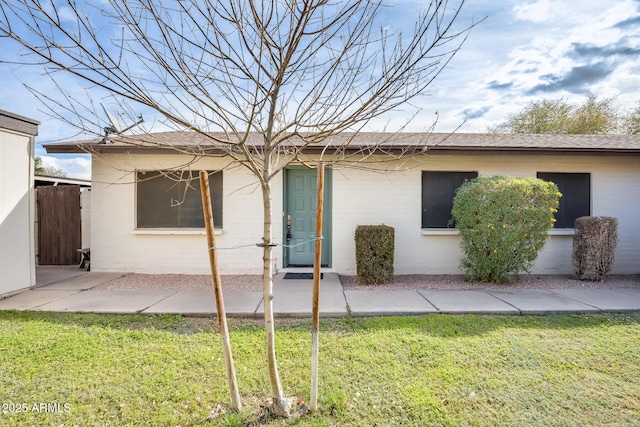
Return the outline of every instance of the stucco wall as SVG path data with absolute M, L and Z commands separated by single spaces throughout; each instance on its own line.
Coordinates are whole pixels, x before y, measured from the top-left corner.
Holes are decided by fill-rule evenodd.
M 3 275 L 0 279 L 0 295 L 35 285 L 35 265 L 33 252 L 33 219 L 32 212 L 33 182 L 31 173 L 32 163 L 32 136 L 11 132 L 0 128 L 0 271 Z
M 382 173 L 353 169 L 334 169 L 333 174 L 332 216 L 333 232 L 333 270 L 346 274 L 355 274 L 353 233 L 358 224 L 383 224 L 394 226 L 396 233 L 395 274 L 459 274 L 459 236 L 453 234 L 435 235 L 421 231 L 421 170 L 478 171 L 481 176 L 501 175 L 535 176 L 537 171 L 554 172 L 587 172 L 591 174 L 592 215 L 610 215 L 618 218 L 620 242 L 613 273 L 640 273 L 640 228 L 636 225 L 640 214 L 640 157 L 575 156 L 526 156 L 519 155 L 479 156 L 427 156 L 404 167 L 402 171 Z M 92 270 L 97 271 L 122 271 L 146 273 L 175 273 L 204 274 L 209 272 L 205 234 L 161 234 L 154 232 L 142 234 L 135 230 L 135 202 L 134 169 L 164 169 L 188 162 L 191 158 L 167 155 L 104 155 L 93 160 L 92 215 L 91 245 L 92 249 Z M 262 199 L 256 178 L 243 168 L 237 167 L 223 172 L 223 232 L 217 236 L 217 247 L 229 247 L 259 242 L 262 235 Z M 571 274 L 572 236 L 552 235 L 534 266 L 534 272 L 540 274 Z M 255 247 L 219 251 L 222 274 L 259 274 L 261 270 L 261 250 Z M 280 242 L 282 234 L 282 179 L 279 175 L 273 182 L 274 236 Z M 206 159 L 190 166 L 194 169 L 219 169 L 227 163 L 220 159 Z M 275 248 L 276 266 L 281 269 L 282 248 Z

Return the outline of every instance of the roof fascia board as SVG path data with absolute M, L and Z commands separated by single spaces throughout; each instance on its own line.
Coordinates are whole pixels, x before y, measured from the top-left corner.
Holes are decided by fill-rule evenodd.
M 0 110 L 0 128 L 19 133 L 25 134 L 31 136 L 38 136 L 38 131 L 39 121 L 9 112 L 4 110 Z
M 440 146 L 428 147 L 425 151 L 423 146 L 387 147 L 371 147 L 371 150 L 365 146 L 341 147 L 340 152 L 350 154 L 356 154 L 360 151 L 364 154 L 407 153 L 420 154 L 421 150 L 427 155 L 511 155 L 515 154 L 526 155 L 630 155 L 635 156 L 640 155 L 640 149 L 606 148 L 569 148 L 495 147 L 462 147 Z M 45 146 L 47 153 L 52 154 L 124 154 L 128 153 L 135 154 L 199 154 L 190 152 L 191 147 L 183 147 L 179 146 L 163 148 L 156 147 L 114 146 L 93 144 L 75 145 L 59 145 L 50 144 Z M 329 154 L 334 150 L 321 147 L 307 147 L 302 152 L 306 154 Z M 225 155 L 228 151 L 224 149 L 216 148 L 205 150 L 200 154 L 220 156 Z

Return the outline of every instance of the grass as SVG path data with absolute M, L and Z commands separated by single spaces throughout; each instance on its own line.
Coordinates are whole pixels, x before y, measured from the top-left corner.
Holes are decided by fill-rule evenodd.
M 535 317 L 452 316 L 401 317 L 321 320 L 319 412 L 285 420 L 273 420 L 259 408 L 269 393 L 264 362 L 264 332 L 257 321 L 230 319 L 231 337 L 239 385 L 245 408 L 239 415 L 231 412 L 218 333 L 213 319 L 192 319 L 173 316 L 121 316 L 0 311 L 0 405 L 0 425 L 7 426 L 143 426 L 236 426 L 249 425 L 342 426 L 506 425 L 513 426 L 550 425 L 564 426 L 637 425 L 640 418 L 640 313 Z M 310 327 L 308 320 L 291 320 L 278 323 L 277 348 L 284 389 L 288 395 L 309 399 Z

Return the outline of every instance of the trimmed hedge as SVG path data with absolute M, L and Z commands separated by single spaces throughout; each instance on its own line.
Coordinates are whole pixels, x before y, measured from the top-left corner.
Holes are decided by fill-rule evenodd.
M 617 231 L 618 222 L 616 218 L 610 217 L 596 217 L 586 216 L 575 219 L 575 232 L 573 240 L 573 252 L 572 257 L 573 269 L 575 277 L 580 280 L 599 281 L 603 281 L 611 270 L 614 262 L 616 246 L 618 242 Z
M 356 259 L 357 277 L 359 282 L 363 284 L 383 284 L 392 282 L 394 273 L 394 228 L 385 225 L 369 226 L 360 225 L 356 228 L 355 233 Z
M 486 282 L 506 282 L 516 277 L 521 271 L 529 271 L 546 240 L 548 231 L 555 222 L 554 214 L 559 204 L 558 199 L 561 195 L 555 184 L 535 178 L 497 177 L 477 178 L 466 182 L 457 190 L 452 211 L 452 215 L 462 238 L 461 246 L 463 254 L 461 265 L 466 274 L 468 280 Z

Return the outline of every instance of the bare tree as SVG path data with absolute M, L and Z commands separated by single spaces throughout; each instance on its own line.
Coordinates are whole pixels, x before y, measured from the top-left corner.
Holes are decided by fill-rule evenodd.
M 268 370 L 275 413 L 287 414 L 289 404 L 282 389 L 276 363 L 272 301 L 272 179 L 290 163 L 300 159 L 302 151 L 311 146 L 325 146 L 327 141 L 345 131 L 357 132 L 424 93 L 462 45 L 473 23 L 460 28 L 455 24 L 465 0 L 451 4 L 446 0 L 431 0 L 422 11 L 402 10 L 403 14 L 416 17 L 412 24 L 406 23 L 407 32 L 388 30 L 385 15 L 394 11 L 380 1 L 274 0 L 257 2 L 249 0 L 104 1 L 94 5 L 80 0 L 14 0 L 0 4 L 0 36 L 13 39 L 30 53 L 22 62 L 41 65 L 55 81 L 60 72 L 76 76 L 91 92 L 104 92 L 127 104 L 126 111 L 131 111 L 141 105 L 153 110 L 176 129 L 194 132 L 209 143 L 225 148 L 225 155 L 244 165 L 257 177 L 262 191 L 264 215 L 263 256 L 264 313 Z M 72 95 L 64 92 L 63 98 L 40 94 L 60 117 L 83 127 L 98 126 L 94 108 L 78 106 Z M 358 162 L 374 151 L 370 148 L 356 152 L 350 161 Z M 199 156 L 208 155 L 204 147 L 194 144 L 189 153 Z M 343 152 L 352 139 L 345 138 L 332 152 Z

